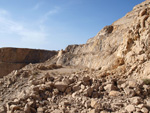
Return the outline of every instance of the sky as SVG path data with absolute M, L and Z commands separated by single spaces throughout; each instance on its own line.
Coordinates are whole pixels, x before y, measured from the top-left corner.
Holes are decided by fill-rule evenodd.
M 111 25 L 115 21 L 124 16 L 128 12 L 132 10 L 134 6 L 146 0 L 0 0 L 0 47 L 11 47 L 28 48 L 39 49 L 56 50 L 65 49 L 68 45 L 75 44 L 84 44 L 89 38 L 94 37 L 105 25 Z

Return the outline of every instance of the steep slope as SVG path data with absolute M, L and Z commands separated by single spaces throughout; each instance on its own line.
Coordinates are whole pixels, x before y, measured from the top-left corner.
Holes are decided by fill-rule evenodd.
M 128 46 L 127 43 L 131 41 L 132 45 L 130 44 L 132 46 L 127 49 L 134 48 L 133 46 L 138 46 L 137 43 L 141 43 L 142 40 L 148 43 L 147 40 L 148 42 L 149 34 L 149 20 L 150 22 L 149 13 L 149 0 L 147 0 L 139 5 L 135 6 L 132 11 L 128 13 L 122 18 L 113 23 L 112 25 L 104 27 L 95 37 L 88 40 L 86 44 L 80 45 L 72 45 L 68 46 L 64 52 L 60 57 L 57 62 L 59 64 L 87 66 L 87 67 L 97 69 L 103 68 L 104 69 L 111 68 L 116 65 L 121 65 L 124 61 L 126 64 L 126 58 L 122 58 L 122 57 L 126 57 L 127 54 L 122 56 L 118 55 L 120 54 L 119 52 L 122 47 L 120 46 Z M 116 64 L 118 60 L 121 60 L 120 64 Z M 149 46 L 143 46 L 146 48 Z M 129 52 L 129 50 L 126 51 Z M 143 45 L 138 45 L 141 46 Z
M 134 112 L 141 113 L 148 113 L 150 110 L 150 68 L 149 70 L 150 64 L 150 1 L 147 0 L 142 3 L 134 7 L 132 11 L 128 13 L 122 18 L 113 23 L 112 25 L 104 27 L 96 36 L 88 40 L 86 44 L 80 45 L 71 45 L 66 48 L 65 51 L 61 50 L 58 55 L 50 59 L 43 63 L 35 64 L 30 64 L 17 71 L 14 71 L 8 75 L 3 77 L 0 81 L 0 113 L 73 113 L 130 113 Z
M 57 53 L 58 52 L 54 51 L 38 50 L 32 49 L 10 48 L 0 48 L 0 78 L 10 73 L 11 71 L 20 69 L 26 65 L 30 63 L 38 63 L 43 62 L 47 60 L 57 54 Z

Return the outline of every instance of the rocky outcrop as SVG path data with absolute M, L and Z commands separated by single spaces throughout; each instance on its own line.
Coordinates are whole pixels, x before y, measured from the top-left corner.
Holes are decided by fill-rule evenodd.
M 0 77 L 4 76 L 11 72 L 11 71 L 20 69 L 26 65 L 30 63 L 38 63 L 43 62 L 47 60 L 57 54 L 57 53 L 58 52 L 54 51 L 38 50 L 32 49 L 10 48 L 0 48 Z
M 88 40 L 86 44 L 80 45 L 71 45 L 67 47 L 64 51 L 64 55 L 63 53 L 59 58 L 58 57 L 57 64 L 61 64 L 79 66 L 84 66 L 95 69 L 102 69 L 104 70 L 116 67 L 123 64 L 123 63 L 127 64 L 128 61 L 125 59 L 131 59 L 128 53 L 132 53 L 129 51 L 134 51 L 138 52 L 135 49 L 139 50 L 139 52 L 142 52 L 141 50 L 145 51 L 146 52 L 144 48 L 148 48 L 147 49 L 149 52 L 149 46 L 145 43 L 149 43 L 149 39 L 150 35 L 149 36 L 150 26 L 149 22 L 150 18 L 150 2 L 147 0 L 139 5 L 135 6 L 132 11 L 128 13 L 122 18 L 114 22 L 112 25 L 104 27 L 96 36 Z M 135 55 L 140 55 L 142 58 L 141 53 L 139 53 Z M 121 60 L 121 63 L 118 63 L 118 60 Z M 120 53 L 124 51 L 124 54 Z M 141 44 L 143 43 L 144 45 Z M 125 50 L 122 49 L 124 48 Z

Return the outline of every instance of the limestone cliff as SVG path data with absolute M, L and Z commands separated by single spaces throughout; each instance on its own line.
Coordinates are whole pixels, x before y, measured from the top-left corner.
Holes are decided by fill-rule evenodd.
M 150 26 L 150 1 L 148 0 L 134 7 L 132 11 L 128 13 L 122 18 L 116 21 L 109 26 L 104 27 L 96 36 L 88 40 L 86 44 L 80 45 L 71 45 L 67 47 L 62 55 L 58 58 L 57 63 L 60 64 L 79 66 L 85 66 L 90 68 L 106 70 L 116 68 L 119 66 L 124 64 L 130 66 L 127 64 L 132 64 L 138 61 L 142 60 L 144 61 L 149 58 L 149 54 Z M 133 58 L 136 58 L 132 61 L 131 63 L 131 58 L 135 57 Z
M 57 52 L 55 51 L 38 50 L 31 49 L 11 48 L 10 48 L 0 48 L 0 77 L 1 77 L 8 74 L 9 73 L 14 70 L 15 70 L 19 69 L 30 63 L 38 63 L 43 62 L 47 60 L 53 56 L 57 54 Z

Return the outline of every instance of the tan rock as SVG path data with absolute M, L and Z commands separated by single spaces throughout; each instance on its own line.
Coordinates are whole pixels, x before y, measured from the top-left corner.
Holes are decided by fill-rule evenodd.
M 145 107 L 144 106 L 141 110 L 142 113 L 149 113 L 149 110 Z
M 84 91 L 85 87 L 82 83 L 81 85 L 81 89 L 83 89 Z
M 78 85 L 74 85 L 76 86 L 72 86 L 74 87 L 72 88 L 74 92 L 80 90 L 82 88 Z
M 57 58 L 61 57 L 63 53 L 63 50 L 60 50 L 58 53 Z
M 91 106 L 91 100 L 87 100 L 85 103 L 85 107 L 88 108 L 92 107 Z
M 92 109 L 92 110 L 87 113 L 97 113 L 101 112 L 97 109 Z
M 55 110 L 50 113 L 63 113 L 63 111 L 58 109 L 55 109 Z
M 120 95 L 120 92 L 118 91 L 110 91 L 109 93 L 109 97 L 110 96 L 116 97 Z
M 27 103 L 24 108 L 24 112 L 27 113 L 31 113 L 31 110 L 29 105 Z
M 93 92 L 93 88 L 90 87 L 86 90 L 87 96 L 91 97 Z
M 67 90 L 64 92 L 69 93 L 73 90 L 71 89 L 73 88 L 69 87 L 65 89 Z
M 133 105 L 129 105 L 124 108 L 129 112 L 134 112 L 135 110 L 135 106 Z
M 132 104 L 137 105 L 141 102 L 141 98 L 139 97 L 132 97 L 130 100 Z
M 54 85 L 59 91 L 64 92 L 68 86 L 66 83 L 62 82 L 56 82 Z
M 125 88 L 124 91 L 127 96 L 131 96 L 131 97 L 135 96 L 135 91 L 133 89 Z
M 44 113 L 44 109 L 42 107 L 38 107 L 37 109 L 37 113 Z
M 117 89 L 116 86 L 115 86 L 112 84 L 107 84 L 104 88 L 105 90 L 109 92 L 113 90 L 116 90 Z
M 109 112 L 102 110 L 104 111 L 99 112 L 102 113 L 107 113 Z
M 83 81 L 86 82 L 87 82 L 91 79 L 90 78 L 89 76 L 85 76 L 87 77 L 83 77 Z
M 96 100 L 92 99 L 91 102 L 91 107 L 95 109 L 101 109 L 102 107 L 102 105 L 97 101 L 99 100 Z
M 137 87 L 137 83 L 134 81 L 129 81 L 128 84 L 129 89 L 130 88 L 134 88 Z
M 11 105 L 10 107 L 11 111 L 20 110 L 20 106 L 15 105 Z

